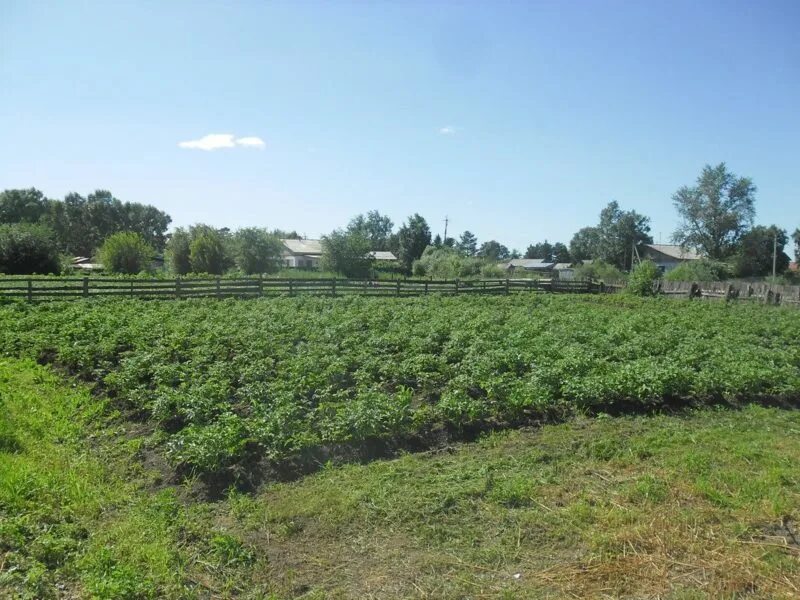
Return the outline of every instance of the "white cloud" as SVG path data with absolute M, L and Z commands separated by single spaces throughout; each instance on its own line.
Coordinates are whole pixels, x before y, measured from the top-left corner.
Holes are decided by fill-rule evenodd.
M 444 135 L 453 135 L 455 134 L 457 130 L 455 127 L 451 126 L 446 126 L 442 127 L 438 130 L 439 134 Z
M 179 142 L 178 146 L 185 149 L 198 149 L 206 151 L 211 151 L 226 148 L 233 148 L 237 146 L 252 148 L 263 148 L 266 144 L 261 138 L 252 136 L 237 138 L 232 134 L 208 134 L 198 139 L 181 142 Z
M 261 138 L 254 136 L 249 136 L 247 137 L 237 138 L 235 141 L 236 144 L 240 146 L 249 147 L 262 148 L 265 146 L 265 142 Z

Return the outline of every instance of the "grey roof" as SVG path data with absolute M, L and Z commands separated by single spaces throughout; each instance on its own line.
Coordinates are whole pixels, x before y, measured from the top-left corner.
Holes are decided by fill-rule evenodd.
M 281 239 L 284 246 L 291 254 L 302 255 L 322 255 L 322 250 L 321 241 L 314 239 Z
M 555 263 L 546 261 L 545 259 L 511 259 L 505 264 L 505 268 L 512 268 L 535 269 L 548 270 L 554 267 Z
M 564 270 L 571 269 L 572 267 L 571 263 L 556 263 L 554 267 L 554 270 Z
M 371 251 L 369 254 L 370 258 L 377 260 L 394 261 L 398 260 L 396 256 L 390 251 Z
M 679 245 L 655 244 L 645 244 L 645 249 L 653 250 L 676 260 L 697 260 L 702 257 L 695 251 L 691 249 L 685 248 Z

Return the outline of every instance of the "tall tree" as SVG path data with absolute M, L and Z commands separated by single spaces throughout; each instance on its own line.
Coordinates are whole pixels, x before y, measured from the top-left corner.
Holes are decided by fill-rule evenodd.
M 473 233 L 466 229 L 461 235 L 457 244 L 458 249 L 468 256 L 473 256 L 476 254 L 478 247 L 478 239 Z
M 525 259 L 550 259 L 553 252 L 553 246 L 546 240 L 543 242 L 529 245 L 525 253 Z
M 16 223 L 12 224 L 0 224 L 0 273 L 22 275 L 59 273 L 60 269 L 59 258 L 52 231 L 41 225 L 26 223 Z
M 800 262 L 800 227 L 793 232 L 792 236 L 795 247 L 794 251 L 795 253 L 795 260 Z
M 477 253 L 477 255 L 488 260 L 495 261 L 508 259 L 510 254 L 509 249 L 495 240 L 489 240 L 481 245 Z
M 612 201 L 600 212 L 600 220 L 597 226 L 584 228 L 577 232 L 571 241 L 569 251 L 571 260 L 600 259 L 621 269 L 628 270 L 632 267 L 632 253 L 633 247 L 652 242 L 650 234 L 649 218 L 634 211 L 625 211 L 621 209 L 616 201 Z
M 553 246 L 553 260 L 558 263 L 568 263 L 573 262 L 568 248 L 565 244 L 560 242 L 556 242 Z
M 322 238 L 322 247 L 323 251 L 321 261 L 323 269 L 333 271 L 348 277 L 365 277 L 369 275 L 371 264 L 369 253 L 371 249 L 371 241 L 359 231 L 348 231 L 336 230 Z
M 212 228 L 204 228 L 196 233 L 191 242 L 189 258 L 193 272 L 219 275 L 223 274 L 230 263 L 230 258 L 226 253 L 227 248 L 224 234 Z
M 425 219 L 417 213 L 409 217 L 406 223 L 402 226 L 398 232 L 399 252 L 399 260 L 406 270 L 410 271 L 412 265 L 415 259 L 420 258 L 425 249 L 431 242 L 431 234 L 430 229 Z
M 741 237 L 739 249 L 735 257 L 736 274 L 740 277 L 754 277 L 771 275 L 773 266 L 773 251 L 776 250 L 775 255 L 776 274 L 782 274 L 788 267 L 791 258 L 783 251 L 789 240 L 785 230 L 773 225 L 769 227 L 756 226 Z
M 716 166 L 706 165 L 693 187 L 683 186 L 673 196 L 673 202 L 682 220 L 681 226 L 673 233 L 673 241 L 687 247 L 697 247 L 711 259 L 722 260 L 735 254 L 740 240 L 752 224 L 755 213 L 755 199 L 756 187 L 750 178 L 738 177 L 728 171 L 724 162 Z
M 350 222 L 347 229 L 347 233 L 356 233 L 367 239 L 372 250 L 389 250 L 389 245 L 394 225 L 390 218 L 385 215 L 381 215 L 377 210 L 373 210 L 364 215 L 359 215 L 353 218 Z
M 42 192 L 34 188 L 28 189 L 9 189 L 0 193 L 0 223 L 38 223 L 47 214 L 49 202 Z
M 596 227 L 584 227 L 575 233 L 570 243 L 569 250 L 572 260 L 577 261 L 585 260 L 593 258 L 597 247 L 599 234 Z

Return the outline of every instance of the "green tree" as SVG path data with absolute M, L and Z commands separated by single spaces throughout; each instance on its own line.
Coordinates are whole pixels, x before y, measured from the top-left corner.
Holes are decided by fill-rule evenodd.
M 504 260 L 509 258 L 510 253 L 507 247 L 494 240 L 489 240 L 481 245 L 477 253 L 478 256 L 491 261 L 495 261 Z
M 724 162 L 715 167 L 706 164 L 694 187 L 682 186 L 673 196 L 673 202 L 682 220 L 681 226 L 673 233 L 673 241 L 687 247 L 698 248 L 711 259 L 723 260 L 735 254 L 742 237 L 752 225 L 755 213 L 755 199 L 756 187 L 750 178 L 738 177 L 728 171 Z
M 166 246 L 166 257 L 171 273 L 178 275 L 185 275 L 191 271 L 190 252 L 190 247 L 192 239 L 190 232 L 183 228 L 177 228 L 170 236 Z
M 797 228 L 792 235 L 795 247 L 794 251 L 795 253 L 795 260 L 800 262 L 800 228 Z
M 238 268 L 247 274 L 271 273 L 277 271 L 280 265 L 281 255 L 283 246 L 279 238 L 271 234 L 266 229 L 253 227 L 238 230 L 234 235 L 234 243 L 235 261 Z
M 645 260 L 636 265 L 629 276 L 626 288 L 626 292 L 638 296 L 650 296 L 654 295 L 654 282 L 660 278 L 660 272 L 655 263 L 649 260 Z
M 473 233 L 466 229 L 461 235 L 457 244 L 457 248 L 467 256 L 473 256 L 477 253 L 478 245 L 478 239 Z
M 0 273 L 15 275 L 41 274 L 60 273 L 60 268 L 59 256 L 52 231 L 42 225 L 26 223 L 0 224 Z
M 440 234 L 436 234 L 436 235 L 433 239 L 432 245 L 437 248 L 443 247 L 442 246 L 442 239 Z
M 230 265 L 224 234 L 209 227 L 197 228 L 196 233 L 192 237 L 189 256 L 192 272 L 222 275 Z
M 410 272 L 413 262 L 422 256 L 425 249 L 431 242 L 431 234 L 430 229 L 425 219 L 417 213 L 409 217 L 406 223 L 402 226 L 398 232 L 398 244 L 399 260 L 406 270 Z
M 38 223 L 47 214 L 49 207 L 49 201 L 42 192 L 34 188 L 28 189 L 9 189 L 0 193 L 0 223 Z
M 740 238 L 739 248 L 734 259 L 736 275 L 740 277 L 754 277 L 771 275 L 773 266 L 773 252 L 775 243 L 777 242 L 776 263 L 776 274 L 782 274 L 788 267 L 791 258 L 783 251 L 789 240 L 785 230 L 773 225 L 769 227 L 757 226 L 746 233 Z
M 333 271 L 348 277 L 365 277 L 369 275 L 371 264 L 369 256 L 370 248 L 370 240 L 358 232 L 351 232 L 336 230 L 322 238 L 322 253 L 321 262 L 323 269 Z
M 596 227 L 584 227 L 575 233 L 570 243 L 569 250 L 571 257 L 573 261 L 580 261 L 594 258 L 595 253 L 597 249 L 599 233 Z
M 394 224 L 388 216 L 382 215 L 376 210 L 372 210 L 365 215 L 359 215 L 351 220 L 347 229 L 347 233 L 356 233 L 367 239 L 370 244 L 371 250 L 389 250 L 390 240 Z
M 525 253 L 524 258 L 529 259 L 550 259 L 553 253 L 553 245 L 546 240 L 543 242 L 529 245 Z
M 108 237 L 99 250 L 99 259 L 108 273 L 129 274 L 135 274 L 149 269 L 155 251 L 138 232 L 119 232 Z
M 632 266 L 632 253 L 633 247 L 652 242 L 650 234 L 649 218 L 634 211 L 625 211 L 621 209 L 616 201 L 612 201 L 600 212 L 600 220 L 597 226 L 584 228 L 575 234 L 571 242 L 569 251 L 571 260 L 600 259 L 615 266 L 620 269 L 627 270 Z

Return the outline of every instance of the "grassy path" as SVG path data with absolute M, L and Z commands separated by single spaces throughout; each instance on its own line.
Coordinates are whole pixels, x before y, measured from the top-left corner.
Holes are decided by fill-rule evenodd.
M 293 483 L 274 483 L 253 494 L 231 493 L 224 501 L 209 503 L 192 498 L 184 487 L 170 487 L 142 466 L 143 442 L 97 398 L 31 362 L 0 359 L 0 598 L 567 598 L 797 598 L 800 586 L 800 412 L 753 406 L 739 411 L 706 410 L 678 416 L 600 418 L 493 435 L 443 451 L 328 469 Z

